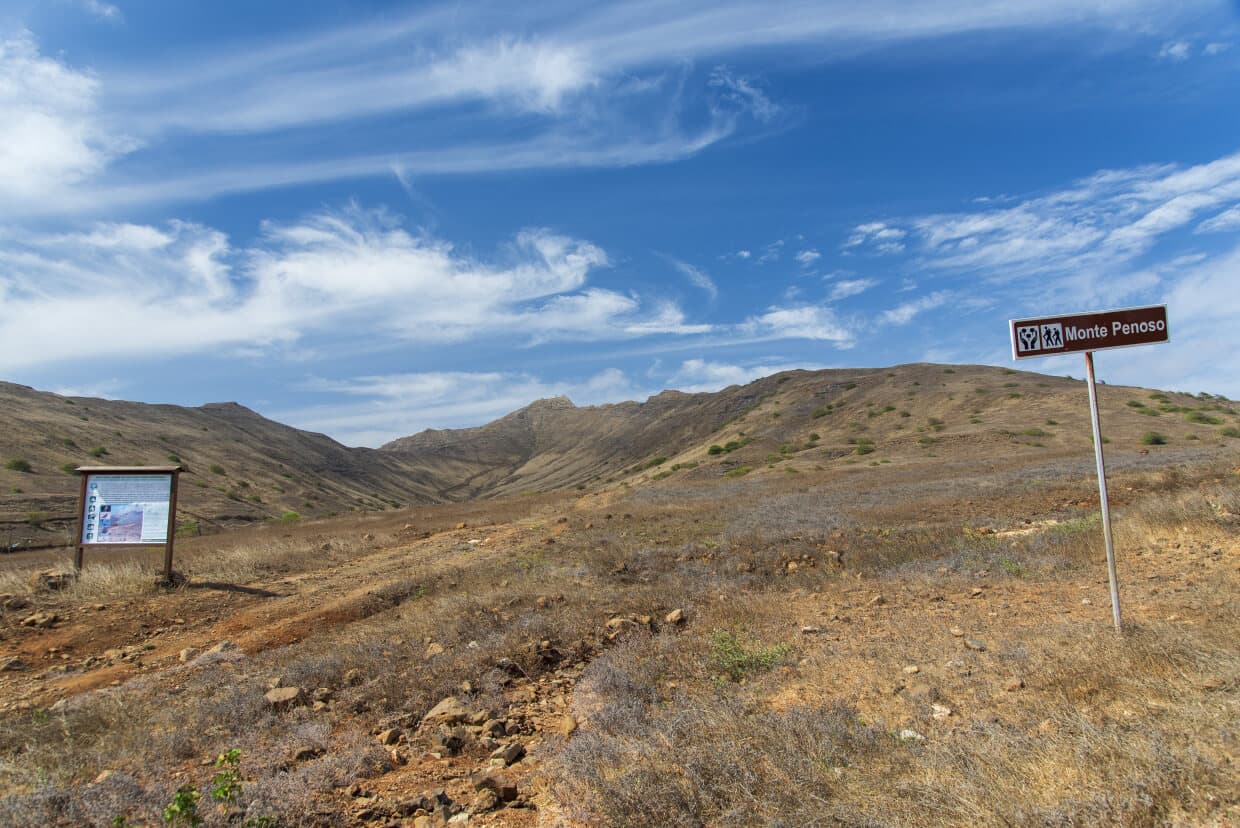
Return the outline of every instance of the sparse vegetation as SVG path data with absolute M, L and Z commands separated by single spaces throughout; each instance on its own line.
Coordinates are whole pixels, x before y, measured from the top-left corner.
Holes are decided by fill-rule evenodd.
M 102 446 L 97 446 L 89 451 L 90 456 L 97 458 L 103 457 L 109 454 L 108 450 Z
M 6 462 L 5 468 L 12 471 L 27 473 L 32 472 L 32 466 L 25 458 L 15 458 Z
M 1167 440 L 1166 436 L 1158 432 L 1150 432 L 1141 434 L 1140 441 L 1141 445 L 1162 445 L 1166 444 Z

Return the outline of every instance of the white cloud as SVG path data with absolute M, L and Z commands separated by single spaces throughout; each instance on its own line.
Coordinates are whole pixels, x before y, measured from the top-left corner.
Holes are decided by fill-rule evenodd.
M 864 246 L 868 246 L 880 254 L 893 254 L 902 252 L 905 248 L 904 240 L 907 235 L 907 231 L 879 221 L 862 224 L 855 227 L 852 233 L 843 246 L 845 250 Z
M 908 323 L 919 314 L 942 306 L 948 301 L 949 295 L 941 290 L 905 303 L 881 313 L 880 319 L 883 323 L 894 325 L 903 325 Z
M 1196 228 L 1196 232 L 1203 233 L 1226 232 L 1240 230 L 1240 205 L 1236 205 L 1202 222 Z
M 762 338 L 789 339 L 793 338 L 830 341 L 842 348 L 851 347 L 855 340 L 855 333 L 838 320 L 833 310 L 823 306 L 808 305 L 788 308 L 772 307 L 765 313 L 748 319 L 739 326 L 739 330 L 749 335 Z
M 708 294 L 712 300 L 718 298 L 718 287 L 709 274 L 697 267 L 688 263 L 672 257 L 666 257 L 668 261 L 694 285 Z
M 102 19 L 115 21 L 121 19 L 121 13 L 119 8 L 115 5 L 97 0 L 82 0 L 82 7 L 91 14 Z
M 723 100 L 730 102 L 742 110 L 750 112 L 755 119 L 763 123 L 768 123 L 780 114 L 780 107 L 771 101 L 769 97 L 756 86 L 753 80 L 735 75 L 725 65 L 713 69 L 708 84 L 720 91 Z
M 742 385 L 757 379 L 784 371 L 799 369 L 816 370 L 824 366 L 807 363 L 751 363 L 735 364 L 699 359 L 691 359 L 683 362 L 668 380 L 673 388 L 689 393 L 714 392 L 731 385 Z
M 1187 41 L 1183 40 L 1165 42 L 1157 55 L 1161 59 L 1176 62 L 1180 62 L 1188 59 L 1191 55 L 1192 44 Z
M 806 267 L 810 266 L 822 256 L 818 250 L 810 248 L 797 253 L 795 258 L 801 265 Z
M 0 201 L 10 200 L 22 203 L 49 196 L 98 175 L 113 158 L 136 147 L 131 140 L 109 133 L 100 120 L 97 104 L 99 83 L 94 76 L 42 55 L 32 35 L 26 31 L 8 40 L 0 40 L 0 158 Z
M 743 249 L 736 252 L 737 257 L 741 259 L 749 259 L 752 255 L 751 250 Z
M 260 242 L 248 249 L 234 250 L 221 232 L 199 225 L 177 221 L 160 228 L 128 224 L 99 224 L 86 231 L 54 235 L 13 232 L 0 238 L 0 295 L 7 311 L 0 318 L 0 370 L 91 358 L 167 356 L 243 345 L 249 349 L 288 346 L 309 335 L 361 346 L 378 341 L 450 342 L 497 337 L 519 342 L 614 339 L 707 332 L 711 326 L 691 324 L 677 306 L 665 301 L 647 306 L 640 297 L 585 285 L 590 272 L 607 264 L 606 254 L 594 245 L 539 229 L 523 230 L 495 264 L 458 254 L 447 241 L 410 233 L 387 213 L 351 206 L 342 211 L 320 213 L 293 224 L 266 224 Z
M 1203 53 L 1208 56 L 1215 56 L 1223 53 L 1230 49 L 1233 43 L 1228 42 L 1212 42 L 1206 44 L 1203 48 Z
M 830 301 L 837 301 L 863 293 L 878 284 L 878 280 L 866 278 L 859 279 L 848 279 L 835 282 L 832 286 L 829 297 Z
M 928 267 L 981 274 L 990 281 L 1001 282 L 1048 274 L 1061 279 L 1087 280 L 1128 267 L 1138 257 L 1148 252 L 1164 235 L 1189 225 L 1201 214 L 1240 204 L 1240 153 L 1189 168 L 1165 165 L 1103 171 L 1076 183 L 1073 187 L 999 208 L 963 213 L 931 215 L 910 220 L 923 262 Z

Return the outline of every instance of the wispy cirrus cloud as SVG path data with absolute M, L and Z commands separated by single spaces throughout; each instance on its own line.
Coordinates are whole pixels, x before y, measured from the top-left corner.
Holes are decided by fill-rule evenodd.
M 893 254 L 903 252 L 905 245 L 904 239 L 907 235 L 907 231 L 880 221 L 858 224 L 843 245 L 845 251 L 856 249 L 869 249 L 880 254 Z
M 717 299 L 719 293 L 717 285 L 710 275 L 700 268 L 673 257 L 665 256 L 666 260 L 692 284 L 707 294 L 711 300 Z
M 339 179 L 387 175 L 394 165 L 418 175 L 457 175 L 510 170 L 662 163 L 688 157 L 748 129 L 756 133 L 777 129 L 790 110 L 766 92 L 763 79 L 726 69 L 730 56 L 775 45 L 820 61 L 840 60 L 901 43 L 983 32 L 1103 30 L 1132 36 L 1131 20 L 1137 15 L 1154 32 L 1210 4 L 1205 0 L 1186 0 L 1172 8 L 1155 0 L 1115 0 L 1087 6 L 1065 0 L 921 4 L 898 0 L 858 4 L 835 0 L 810 6 L 654 0 L 637 9 L 588 4 L 496 6 L 482 3 L 439 3 L 346 26 L 308 30 L 197 51 L 190 60 L 117 53 L 103 71 L 85 72 L 58 58 L 40 57 L 41 74 L 16 69 L 18 95 L 2 102 L 20 125 L 18 162 L 0 169 L 0 191 L 25 195 L 19 203 L 0 201 L 6 215 L 102 210 L 161 201 L 175 201 Z M 347 145 L 320 142 L 325 125 L 357 124 Z M 185 142 L 209 142 L 212 152 L 158 152 Z M 115 20 L 120 12 L 102 0 L 82 0 L 98 15 Z M 41 121 L 41 102 L 56 99 L 65 104 Z M 142 163 L 111 164 L 133 150 Z M 401 118 L 404 129 L 369 129 Z M 899 240 L 881 242 L 893 251 Z
M 892 325 L 904 325 L 909 323 L 917 316 L 923 313 L 943 306 L 949 300 L 949 294 L 944 291 L 936 291 L 922 297 L 903 303 L 896 307 L 883 312 L 880 316 L 881 322 Z
M 745 335 L 765 339 L 802 339 L 828 341 L 840 348 L 849 348 L 855 343 L 856 333 L 851 327 L 840 321 L 832 308 L 820 305 L 803 305 L 791 307 L 772 306 L 764 313 L 748 318 L 738 326 L 738 330 Z
M 830 301 L 838 301 L 861 294 L 878 284 L 878 280 L 866 278 L 848 279 L 839 280 L 833 283 L 829 295 Z
M 102 222 L 82 231 L 56 234 L 12 232 L 0 237 L 0 295 L 7 311 L 0 320 L 0 371 L 76 359 L 87 349 L 95 356 L 152 357 L 151 342 L 160 342 L 159 356 L 202 352 L 228 346 L 267 349 L 290 345 L 313 333 L 318 341 L 349 341 L 361 347 L 377 338 L 400 342 L 457 342 L 489 338 L 521 343 L 568 340 L 598 340 L 706 333 L 711 326 L 690 323 L 677 305 L 587 285 L 590 273 L 609 264 L 606 254 L 595 245 L 538 228 L 521 231 L 491 263 L 458 253 L 448 241 L 411 232 L 387 212 L 350 205 L 341 211 L 315 213 L 295 223 L 266 223 L 256 244 L 236 250 L 223 233 L 202 225 L 176 221 L 156 226 Z M 62 321 L 56 328 L 44 324 L 49 317 Z

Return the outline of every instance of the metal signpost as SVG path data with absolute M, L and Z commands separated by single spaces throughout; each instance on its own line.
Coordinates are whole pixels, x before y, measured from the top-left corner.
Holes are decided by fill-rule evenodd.
M 76 468 L 81 478 L 77 541 L 75 551 L 75 569 L 80 572 L 86 546 L 148 547 L 164 546 L 164 583 L 171 582 L 178 477 L 182 469 L 178 466 L 91 466 Z
M 1014 360 L 1080 352 L 1084 351 L 1100 497 L 1100 502 L 1114 624 L 1117 631 L 1122 631 L 1121 612 L 1110 518 L 1093 358 L 1093 351 L 1106 349 L 1169 342 L 1166 305 L 1158 305 L 1060 316 L 1009 320 Z

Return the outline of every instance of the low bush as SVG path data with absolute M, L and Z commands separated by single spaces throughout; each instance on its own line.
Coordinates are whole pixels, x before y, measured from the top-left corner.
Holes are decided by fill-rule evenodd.
M 9 460 L 5 465 L 5 468 L 9 470 L 26 473 L 30 472 L 32 468 L 31 464 L 26 460 L 22 458 L 17 458 Z

